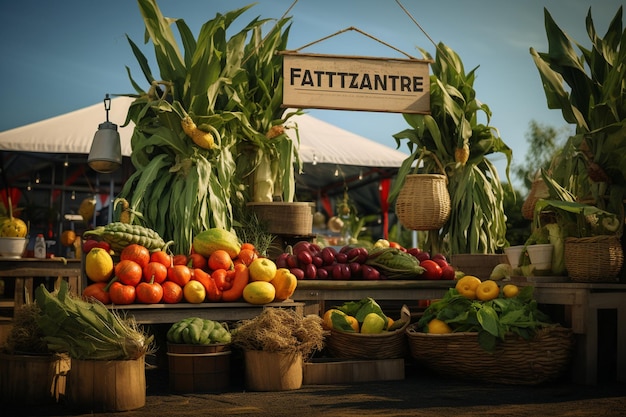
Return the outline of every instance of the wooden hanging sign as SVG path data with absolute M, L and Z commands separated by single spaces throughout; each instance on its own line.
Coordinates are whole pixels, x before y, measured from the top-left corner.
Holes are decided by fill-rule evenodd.
M 283 107 L 296 108 L 309 108 L 364 111 L 429 114 L 430 108 L 429 60 L 361 57 L 312 54 L 302 54 L 294 52 L 280 52 L 283 56 Z

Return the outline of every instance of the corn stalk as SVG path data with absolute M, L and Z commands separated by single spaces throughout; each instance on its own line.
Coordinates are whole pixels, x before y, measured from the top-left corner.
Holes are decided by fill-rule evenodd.
M 283 124 L 285 120 L 275 114 L 282 101 L 282 94 L 276 85 L 281 85 L 282 79 L 271 79 L 263 85 L 271 102 L 256 96 L 256 89 L 251 90 L 251 81 L 261 77 L 249 70 L 262 67 L 278 48 L 286 44 L 286 34 L 281 32 L 288 19 L 279 20 L 264 43 L 260 41 L 261 28 L 268 20 L 255 19 L 229 38 L 226 31 L 251 5 L 223 14 L 218 14 L 202 26 L 196 40 L 183 19 L 164 18 L 154 0 L 137 0 L 146 28 L 147 40 L 152 42 L 161 79 L 155 78 L 146 57 L 137 45 L 129 38 L 129 43 L 148 84 L 147 92 L 126 70 L 136 92 L 125 123 L 133 121 L 136 127 L 132 137 L 132 162 L 136 170 L 126 182 L 119 196 L 129 201 L 131 211 L 142 215 L 133 217 L 153 229 L 166 239 L 175 241 L 173 249 L 176 253 L 189 253 L 194 236 L 201 231 L 213 227 L 232 230 L 236 221 L 233 216 L 249 199 L 249 191 L 243 180 L 242 170 L 252 170 L 250 162 L 242 152 L 245 143 L 252 138 L 262 144 L 269 155 L 281 162 L 275 173 L 285 177 L 284 188 L 294 187 L 293 168 L 295 151 L 291 141 L 286 135 L 266 146 L 265 134 L 271 124 Z M 202 146 L 194 138 L 194 132 L 208 139 L 214 146 Z M 182 43 L 181 49 L 172 28 L 174 24 Z M 192 122 L 193 132 L 185 132 L 190 126 L 182 121 Z M 273 61 L 272 74 L 277 72 Z
M 393 135 L 399 148 L 405 139 L 411 155 L 402 164 L 390 191 L 389 202 L 394 201 L 403 185 L 406 176 L 415 169 L 414 164 L 425 150 L 434 153 L 444 167 L 448 180 L 448 189 L 451 200 L 451 212 L 449 220 L 440 231 L 430 231 L 426 245 L 451 254 L 470 253 L 494 253 L 506 243 L 506 219 L 503 208 L 504 190 L 496 168 L 487 156 L 500 152 L 507 157 L 506 175 L 508 182 L 512 151 L 502 140 L 496 128 L 489 125 L 491 112 L 488 106 L 476 99 L 476 93 L 473 87 L 476 68 L 466 74 L 462 62 L 458 55 L 443 43 L 439 43 L 430 78 L 430 114 L 404 114 L 404 118 L 411 127 Z M 422 172 L 441 173 L 431 158 L 426 158 Z M 485 124 L 479 122 L 480 113 L 487 119 Z M 420 49 L 425 58 L 432 59 L 429 53 Z
M 551 176 L 581 201 L 592 200 L 599 207 L 617 214 L 623 219 L 623 201 L 626 196 L 626 121 L 626 105 L 623 98 L 626 93 L 626 50 L 622 42 L 626 37 L 622 22 L 622 7 L 619 7 L 603 38 L 597 35 L 590 8 L 586 18 L 586 27 L 591 46 L 587 48 L 572 40 L 557 25 L 548 11 L 544 9 L 545 25 L 549 48 L 548 53 L 541 53 L 530 47 L 530 53 L 539 72 L 547 101 L 548 108 L 561 110 L 564 120 L 576 126 L 576 134 L 569 138 L 563 150 L 552 165 Z M 580 55 L 575 51 L 574 44 L 579 48 Z

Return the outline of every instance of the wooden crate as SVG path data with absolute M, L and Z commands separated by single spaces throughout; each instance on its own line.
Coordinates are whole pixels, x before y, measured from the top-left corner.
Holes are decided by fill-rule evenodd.
M 329 358 L 323 358 L 305 362 L 303 370 L 303 385 L 317 385 L 353 383 L 379 381 L 402 380 L 405 378 L 405 362 L 403 358 L 395 359 L 369 360 L 352 360 Z

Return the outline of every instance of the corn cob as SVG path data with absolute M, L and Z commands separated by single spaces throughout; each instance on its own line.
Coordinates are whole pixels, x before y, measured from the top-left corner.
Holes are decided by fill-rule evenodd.
M 97 227 L 96 229 L 84 232 L 84 236 L 93 235 L 107 242 L 115 252 L 120 252 L 127 246 L 131 244 L 138 244 L 145 247 L 150 250 L 162 250 L 168 246 L 155 230 L 139 225 L 135 225 L 119 222 L 113 222 L 103 226 Z
M 280 125 L 275 125 L 270 128 L 270 129 L 266 134 L 266 138 L 271 139 L 272 139 L 285 133 L 285 129 L 284 126 Z
M 455 158 L 455 162 L 463 166 L 466 164 L 469 158 L 470 150 L 469 152 L 469 147 L 467 143 L 465 143 L 460 147 L 455 148 L 454 156 Z
M 213 149 L 216 147 L 214 138 L 212 134 L 208 132 L 203 131 L 198 128 L 193 120 L 189 116 L 185 116 L 181 121 L 181 125 L 185 134 L 191 138 L 195 144 L 204 149 Z
M 413 256 L 396 248 L 389 247 L 385 248 L 375 248 L 369 252 L 368 258 L 365 263 L 375 268 L 389 279 L 416 279 L 424 272 L 424 268 L 420 265 L 418 260 Z

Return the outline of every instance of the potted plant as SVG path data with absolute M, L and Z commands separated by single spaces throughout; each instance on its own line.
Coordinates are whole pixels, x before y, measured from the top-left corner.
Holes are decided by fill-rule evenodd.
M 411 127 L 394 135 L 398 148 L 405 139 L 411 154 L 402 164 L 390 191 L 389 202 L 395 201 L 415 163 L 425 151 L 432 153 L 443 166 L 448 180 L 448 188 L 451 204 L 449 219 L 440 230 L 430 231 L 427 244 L 432 250 L 454 254 L 493 254 L 505 245 L 506 222 L 503 206 L 504 193 L 502 184 L 495 166 L 487 157 L 495 153 L 503 153 L 507 159 L 506 175 L 508 179 L 512 152 L 500 137 L 496 128 L 489 125 L 491 114 L 489 107 L 478 100 L 473 86 L 476 68 L 466 74 L 460 57 L 444 43 L 439 42 L 430 78 L 430 114 L 405 114 L 404 117 Z M 423 173 L 440 172 L 434 158 L 424 158 Z M 431 60 L 430 54 L 422 49 L 423 56 Z M 485 124 L 479 120 L 479 116 L 485 116 Z
M 626 108 L 623 104 L 626 76 L 622 41 L 626 35 L 622 23 L 622 7 L 620 7 L 612 20 L 604 37 L 597 35 L 590 8 L 586 18 L 586 25 L 591 44 L 590 49 L 573 41 L 557 25 L 548 11 L 544 8 L 545 24 L 549 47 L 548 53 L 540 53 L 531 47 L 530 52 L 540 74 L 549 109 L 560 109 L 565 120 L 576 127 L 575 135 L 570 137 L 554 163 L 550 175 L 555 181 L 572 195 L 575 202 L 599 208 L 614 215 L 621 231 L 624 221 L 624 203 L 626 196 Z M 598 231 L 588 231 L 584 237 L 589 238 L 588 234 L 599 235 Z M 580 55 L 576 54 L 574 43 L 580 51 Z M 585 207 L 586 212 L 592 209 Z
M 526 250 L 536 243 L 549 243 L 553 245 L 551 272 L 556 275 L 567 273 L 570 279 L 577 281 L 614 281 L 623 266 L 623 251 L 619 238 L 623 231 L 623 220 L 617 215 L 589 204 L 578 202 L 577 198 L 542 170 L 542 177 L 549 190 L 550 198 L 536 201 L 533 223 L 534 232 L 526 243 Z M 531 271 L 526 271 L 526 275 Z

